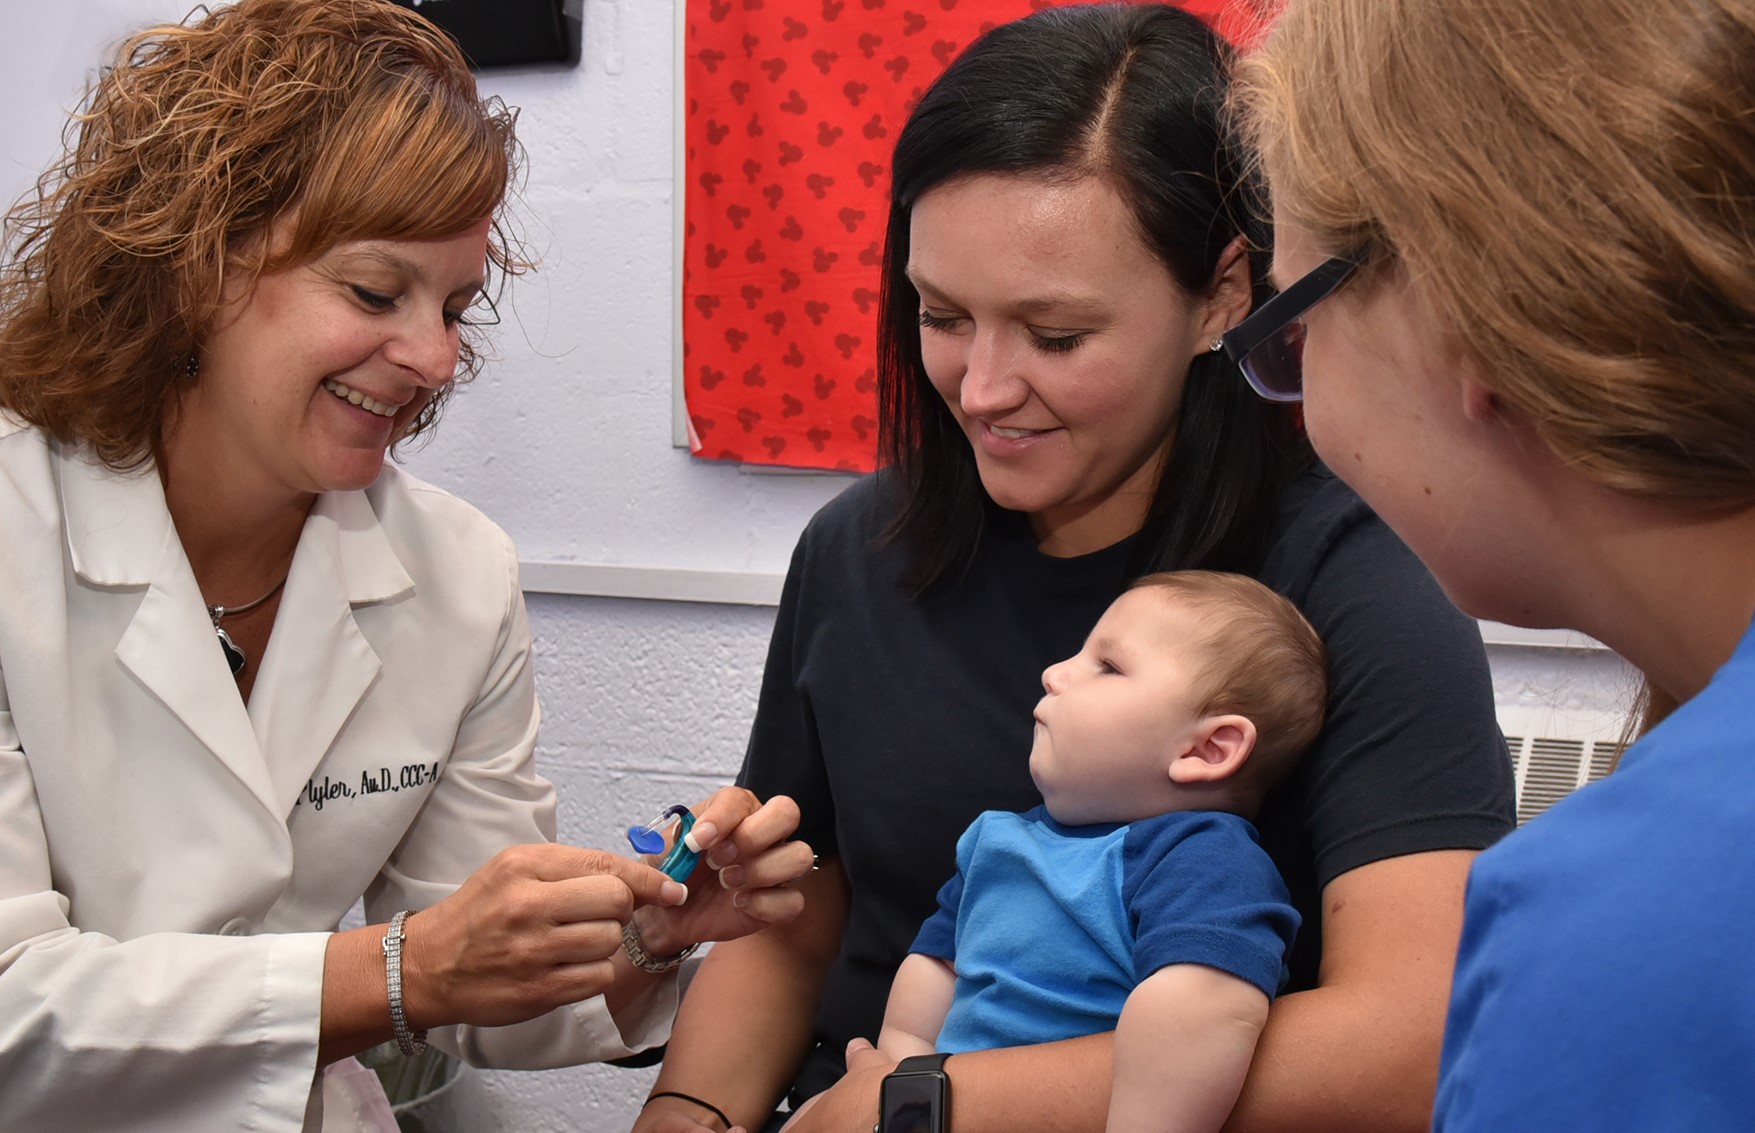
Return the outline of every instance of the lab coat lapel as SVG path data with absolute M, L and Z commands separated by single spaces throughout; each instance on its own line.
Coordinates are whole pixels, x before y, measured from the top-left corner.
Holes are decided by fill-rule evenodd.
M 318 498 L 302 532 L 272 634 L 252 696 L 249 714 L 268 764 L 276 813 L 284 819 L 382 669 L 380 659 L 355 619 L 354 607 L 390 600 L 412 591 L 414 584 L 394 552 L 364 492 L 330 492 Z
M 118 661 L 265 805 L 272 805 L 271 787 L 247 713 L 214 634 L 198 586 L 165 505 L 161 481 L 154 471 L 118 473 L 78 456 L 57 451 L 69 552 L 75 571 L 85 582 L 116 591 L 113 601 L 129 602 L 134 588 L 145 586 L 145 592 L 115 650 Z

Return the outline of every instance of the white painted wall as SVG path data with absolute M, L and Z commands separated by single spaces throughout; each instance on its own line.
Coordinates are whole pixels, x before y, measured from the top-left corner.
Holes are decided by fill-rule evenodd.
M 585 57 L 579 68 L 491 72 L 483 86 L 521 108 L 520 133 L 530 157 L 522 221 L 544 268 L 514 286 L 493 359 L 476 385 L 457 398 L 437 440 L 410 460 L 413 470 L 476 503 L 511 532 L 526 560 L 765 574 L 780 573 L 803 520 L 845 483 L 839 478 L 751 474 L 695 461 L 671 445 L 674 152 L 674 9 L 668 0 L 585 0 Z M 546 718 L 539 758 L 562 792 L 562 837 L 581 844 L 618 849 L 618 827 L 729 779 L 741 756 L 773 613 L 769 608 L 537 594 L 529 600 Z M 0 199 L 15 199 L 56 152 L 61 122 L 107 43 L 135 25 L 181 17 L 185 0 L 0 0 Z M 476 1074 L 464 1079 L 448 1102 L 451 1130 L 612 1131 L 626 1128 L 653 1072 L 590 1067 L 533 1074 Z M 1625 697 L 1627 679 L 1613 656 L 1510 645 L 1493 650 L 1501 704 L 1562 702 L 1576 715 L 1597 719 Z

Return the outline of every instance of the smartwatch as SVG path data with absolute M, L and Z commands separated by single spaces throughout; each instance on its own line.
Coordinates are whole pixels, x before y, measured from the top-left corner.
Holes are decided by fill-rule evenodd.
M 948 1127 L 949 1079 L 944 1069 L 947 1052 L 904 1058 L 880 1085 L 880 1119 L 873 1133 L 945 1133 Z

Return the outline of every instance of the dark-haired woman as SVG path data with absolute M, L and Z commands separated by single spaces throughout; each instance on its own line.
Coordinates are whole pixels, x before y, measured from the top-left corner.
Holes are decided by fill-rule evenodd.
M 759 1129 L 780 1100 L 829 1091 L 796 1128 L 865 1133 L 878 1117 L 879 1080 L 892 1068 L 863 1042 L 877 1033 L 889 980 L 952 867 L 955 838 L 981 808 L 1027 808 L 1041 802 L 1028 774 L 1029 717 L 1044 666 L 1076 646 L 1126 580 L 1148 570 L 1193 567 L 1246 571 L 1293 598 L 1324 636 L 1334 664 L 1329 723 L 1294 779 L 1263 812 L 1261 828 L 1306 924 L 1233 1122 L 1248 1129 L 1423 1129 L 1430 1112 L 1444 1005 L 1470 858 L 1512 827 L 1511 778 L 1479 637 L 1400 542 L 1307 452 L 1288 407 L 1261 402 L 1213 345 L 1255 302 L 1248 188 L 1219 118 L 1230 52 L 1199 20 L 1168 7 L 1115 5 L 1045 11 L 984 35 L 922 97 L 895 149 L 880 355 L 887 470 L 851 488 L 812 520 L 792 561 L 742 781 L 760 795 L 789 793 L 801 803 L 801 834 L 825 852 L 799 920 L 715 949 L 686 1000 L 657 1090 L 638 1127 L 643 1133 L 721 1127 L 717 1113 Z M 950 1058 L 950 1131 L 1101 1129 L 1108 1092 L 1110 1035 Z

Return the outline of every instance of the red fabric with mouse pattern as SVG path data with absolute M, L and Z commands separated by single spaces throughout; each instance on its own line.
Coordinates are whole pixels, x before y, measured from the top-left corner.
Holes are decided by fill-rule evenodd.
M 696 456 L 758 464 L 868 471 L 876 459 L 875 326 L 888 188 L 888 159 L 898 130 L 921 92 L 971 40 L 992 26 L 1055 4 L 1053 0 L 686 0 L 686 135 L 683 348 L 691 450 Z M 1250 43 L 1261 32 L 1260 0 L 1193 0 L 1184 6 L 1208 19 L 1234 42 Z

